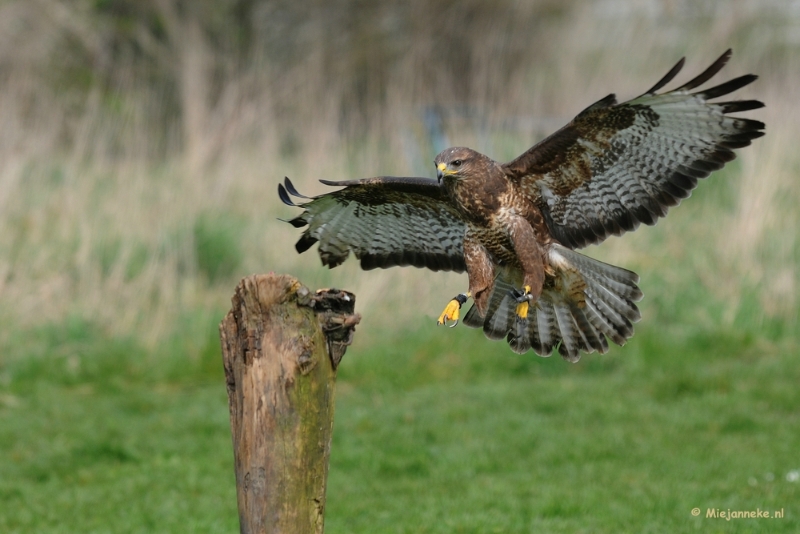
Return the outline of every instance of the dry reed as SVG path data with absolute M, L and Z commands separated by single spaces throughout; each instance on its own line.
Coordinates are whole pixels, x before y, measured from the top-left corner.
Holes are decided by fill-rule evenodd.
M 0 197 L 0 317 L 19 328 L 76 315 L 102 325 L 114 334 L 133 333 L 152 343 L 171 333 L 187 313 L 213 313 L 225 307 L 238 275 L 274 271 L 296 273 L 310 286 L 337 285 L 357 293 L 365 327 L 409 321 L 421 313 L 432 317 L 450 296 L 464 289 L 467 277 L 406 269 L 361 273 L 353 260 L 332 273 L 322 269 L 314 252 L 298 257 L 292 248 L 298 232 L 275 219 L 294 213 L 278 202 L 275 184 L 287 174 L 305 194 L 325 191 L 315 180 L 390 174 L 431 174 L 435 146 L 424 123 L 425 109 L 443 108 L 443 133 L 450 144 L 471 146 L 503 160 L 514 156 L 592 102 L 614 91 L 620 99 L 633 97 L 651 85 L 683 54 L 688 58 L 685 77 L 702 69 L 729 46 L 735 53 L 722 78 L 753 72 L 762 77 L 737 97 L 763 99 L 768 107 L 751 115 L 767 122 L 767 136 L 741 152 L 738 171 L 726 174 L 734 206 L 707 202 L 693 210 L 681 205 L 664 223 L 594 248 L 589 253 L 680 285 L 688 269 L 736 315 L 745 287 L 758 291 L 762 314 L 795 317 L 798 301 L 798 155 L 792 144 L 800 137 L 800 105 L 793 90 L 800 72 L 797 31 L 800 18 L 770 2 L 649 2 L 640 10 L 624 2 L 446 2 L 253 2 L 253 21 L 267 34 L 256 35 L 246 55 L 207 37 L 211 32 L 200 15 L 178 13 L 169 0 L 158 1 L 169 35 L 160 41 L 148 35 L 137 37 L 144 59 L 108 58 L 108 19 L 93 18 L 85 3 L 54 0 L 25 0 L 0 3 Z M 193 230 L 198 219 L 209 214 L 238 221 L 243 258 L 238 270 L 222 281 L 210 282 L 198 268 Z M 172 83 L 147 78 L 174 71 Z M 83 69 L 101 69 L 84 81 L 76 78 Z M 165 67 L 150 56 L 169 52 Z

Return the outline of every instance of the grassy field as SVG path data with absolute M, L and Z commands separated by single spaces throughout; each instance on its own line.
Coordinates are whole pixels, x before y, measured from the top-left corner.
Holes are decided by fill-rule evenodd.
M 493 2 L 363 2 L 336 0 L 337 12 L 286 0 L 235 2 L 254 17 L 228 18 L 228 4 L 197 0 L 209 10 L 177 17 L 176 2 L 9 0 L 0 3 L 0 321 L 0 533 L 236 532 L 238 524 L 227 406 L 217 330 L 238 279 L 253 272 L 293 273 L 311 288 L 336 286 L 354 291 L 363 320 L 340 368 L 326 518 L 328 533 L 562 532 L 567 533 L 800 532 L 800 194 L 800 106 L 794 89 L 800 82 L 799 18 L 772 2 L 651 2 L 642 10 L 617 2 Z M 659 223 L 584 252 L 641 274 L 643 319 L 629 345 L 571 363 L 518 354 L 472 330 L 435 328 L 435 318 L 449 297 L 466 289 L 466 276 L 407 269 L 361 272 L 353 260 L 332 271 L 322 268 L 314 252 L 294 254 L 297 231 L 279 220 L 297 212 L 279 203 L 275 186 L 286 174 L 307 195 L 325 191 L 316 181 L 388 174 L 431 176 L 437 142 L 470 146 L 501 160 L 510 159 L 610 91 L 627 100 L 651 86 L 684 54 L 688 63 L 676 84 L 701 71 L 729 46 L 735 53 L 720 82 L 752 71 L 762 77 L 735 97 L 763 99 L 768 107 L 746 114 L 767 123 L 767 133 Z M 751 519 L 705 517 L 708 511 L 782 510 L 783 518 Z M 427 112 L 443 109 L 439 139 L 426 124 Z M 239 57 L 225 30 L 254 48 Z
M 354 343 L 340 369 L 326 519 L 328 532 L 476 532 L 796 532 L 800 526 L 800 463 L 797 452 L 800 419 L 797 412 L 800 346 L 782 335 L 770 339 L 748 328 L 695 329 L 679 325 L 645 325 L 627 347 L 571 365 L 559 360 L 515 355 L 499 344 L 490 343 L 477 331 L 437 329 L 429 321 L 415 329 L 386 332 L 382 343 Z M 194 350 L 178 339 L 153 352 L 140 347 L 135 340 L 107 338 L 85 323 L 43 327 L 23 343 L 27 357 L 3 368 L 0 402 L 0 532 L 236 532 L 236 502 L 225 391 L 216 339 L 209 334 L 207 345 Z M 782 519 L 706 519 L 708 509 L 785 511 Z M 700 518 L 690 515 L 695 506 L 703 510 Z

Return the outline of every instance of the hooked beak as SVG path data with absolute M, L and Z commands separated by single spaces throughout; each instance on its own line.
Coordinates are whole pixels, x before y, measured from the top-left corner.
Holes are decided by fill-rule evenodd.
M 444 175 L 444 172 L 446 168 L 446 164 L 444 163 L 439 163 L 437 167 L 437 178 L 439 183 L 441 183 Z

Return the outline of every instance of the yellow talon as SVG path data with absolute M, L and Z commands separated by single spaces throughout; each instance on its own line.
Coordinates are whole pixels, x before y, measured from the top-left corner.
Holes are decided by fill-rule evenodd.
M 452 299 L 447 305 L 442 313 L 439 317 L 437 321 L 437 325 L 443 325 L 448 323 L 446 322 L 452 320 L 457 322 L 459 318 L 460 304 L 456 299 Z
M 451 320 L 455 322 L 449 327 L 455 327 L 458 323 L 460 308 L 467 300 L 472 294 L 468 293 L 464 294 L 462 293 L 453 298 L 447 305 L 437 321 L 437 325 L 445 325 Z
M 526 319 L 528 314 L 529 308 L 529 302 L 526 300 L 519 303 L 516 308 L 516 315 L 522 319 Z M 523 293 L 522 297 L 530 294 L 531 287 L 527 285 L 523 286 Z

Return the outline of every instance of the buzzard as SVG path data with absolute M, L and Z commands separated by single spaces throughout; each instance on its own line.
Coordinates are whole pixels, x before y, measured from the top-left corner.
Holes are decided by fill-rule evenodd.
M 613 93 L 583 110 L 571 122 L 512 161 L 502 164 L 467 147 L 448 148 L 435 157 L 437 179 L 388 176 L 336 182 L 321 179 L 322 184 L 344 187 L 334 192 L 311 198 L 299 194 L 288 178 L 277 188 L 283 203 L 296 207 L 290 196 L 306 199 L 303 213 L 288 222 L 297 227 L 306 227 L 295 247 L 300 254 L 316 243 L 322 263 L 333 269 L 353 252 L 364 269 L 410 266 L 468 273 L 469 290 L 450 300 L 437 323 L 457 325 L 461 306 L 471 297 L 474 303 L 462 320 L 468 326 L 482 328 L 489 339 L 506 339 L 513 350 L 521 354 L 531 349 L 545 357 L 555 348 L 567 361 L 578 361 L 582 352 L 607 352 L 609 340 L 621 346 L 633 335 L 633 323 L 641 318 L 635 302 L 642 298 L 636 273 L 579 254 L 574 250 L 638 228 L 639 223 L 651 225 L 691 193 L 698 181 L 736 157 L 733 150 L 744 147 L 765 133 L 763 122 L 728 115 L 764 107 L 757 100 L 712 101 L 754 82 L 756 75 L 745 75 L 704 90 L 693 91 L 718 73 L 731 57 L 730 49 L 702 73 L 675 90 L 657 93 L 681 71 L 684 58 L 643 95 L 619 105 Z

